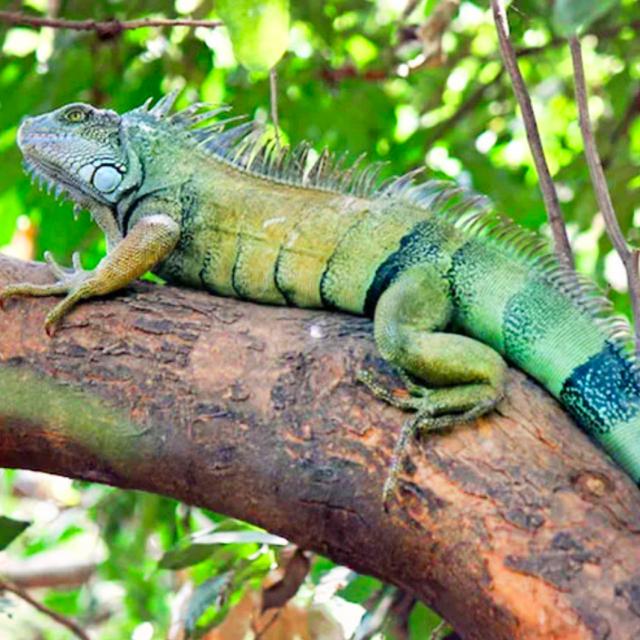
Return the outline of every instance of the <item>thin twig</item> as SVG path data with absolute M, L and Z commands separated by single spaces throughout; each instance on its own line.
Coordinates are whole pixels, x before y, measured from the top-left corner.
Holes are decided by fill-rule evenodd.
M 520 58 L 537 55 L 556 48 L 566 46 L 566 38 L 559 36 L 553 36 L 546 44 L 514 48 L 516 57 Z M 600 41 L 612 39 L 618 36 L 622 30 L 640 31 L 640 20 L 633 20 L 633 21 L 622 23 L 612 26 L 592 31 L 590 35 L 594 36 Z M 401 26 L 400 32 L 401 40 L 400 44 L 404 45 L 409 42 L 420 40 L 418 33 L 419 24 Z M 481 59 L 481 62 L 489 61 Z
M 407 19 L 410 15 L 416 8 L 418 4 L 419 0 L 408 0 L 406 5 L 402 12 L 401 19 L 403 21 Z
M 588 101 L 585 74 L 580 41 L 575 37 L 571 37 L 569 42 L 574 71 L 575 93 L 579 114 L 579 123 L 584 145 L 585 154 L 593 187 L 599 207 L 604 219 L 607 233 L 620 257 L 627 273 L 629 292 L 632 306 L 636 341 L 636 354 L 640 357 L 640 277 L 638 267 L 638 251 L 631 248 L 627 242 L 622 231 L 614 209 L 595 141 L 588 108 Z
M 445 636 L 451 629 L 450 625 L 446 620 L 442 619 L 435 628 L 434 628 L 429 637 L 429 640 L 442 640 Z
M 271 117 L 275 132 L 275 138 L 276 144 L 278 151 L 281 147 L 279 128 L 278 103 L 277 78 L 277 72 L 275 66 L 271 68 L 269 76 L 270 84 L 270 99 Z
M 32 16 L 17 12 L 0 11 L 0 22 L 18 26 L 48 27 L 60 29 L 67 29 L 81 31 L 95 31 L 101 38 L 113 37 L 125 30 L 131 30 L 146 27 L 171 27 L 178 26 L 216 28 L 222 25 L 222 21 L 185 19 L 152 19 L 148 18 L 128 21 L 110 20 L 106 21 L 84 20 L 70 20 L 58 18 Z
M 502 0 L 490 0 L 504 64 L 511 78 L 515 95 L 521 109 L 527 137 L 536 168 L 550 226 L 553 234 L 556 253 L 560 262 L 566 266 L 573 267 L 573 257 L 556 190 L 548 168 L 543 149 L 531 100 L 518 66 L 516 55 L 508 35 L 508 24 Z
M 5 591 L 9 591 L 29 604 L 56 622 L 70 630 L 74 634 L 81 640 L 90 640 L 89 636 L 73 621 L 57 613 L 31 597 L 28 593 L 19 587 L 3 579 L 0 583 L 0 592 Z

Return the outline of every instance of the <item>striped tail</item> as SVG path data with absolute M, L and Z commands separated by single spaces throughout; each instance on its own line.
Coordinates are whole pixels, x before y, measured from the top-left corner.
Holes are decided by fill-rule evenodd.
M 602 350 L 577 367 L 565 382 L 559 395 L 560 401 L 572 414 L 588 434 L 601 444 L 608 453 L 626 470 L 636 483 L 640 484 L 640 374 L 636 364 L 629 359 L 618 345 L 607 340 Z
M 636 483 L 640 483 L 640 370 L 633 356 L 628 354 L 629 343 L 624 331 L 629 326 L 613 316 L 609 304 L 591 284 L 553 262 L 543 269 L 500 247 L 491 237 L 471 238 L 454 252 L 449 276 L 456 314 L 456 323 L 467 333 L 488 344 L 538 381 L 565 406 L 585 432 L 608 452 L 616 462 L 626 470 Z

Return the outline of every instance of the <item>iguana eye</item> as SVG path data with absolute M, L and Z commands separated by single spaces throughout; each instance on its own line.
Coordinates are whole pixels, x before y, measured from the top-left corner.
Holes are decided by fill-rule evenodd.
M 64 117 L 68 122 L 77 123 L 85 120 L 88 114 L 83 108 L 75 107 L 65 112 Z

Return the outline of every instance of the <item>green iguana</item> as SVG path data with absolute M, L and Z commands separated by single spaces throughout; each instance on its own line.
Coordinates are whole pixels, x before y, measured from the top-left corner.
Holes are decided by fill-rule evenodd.
M 601 444 L 636 481 L 640 481 L 640 373 L 632 357 L 626 353 L 625 325 L 612 315 L 610 306 L 592 285 L 560 266 L 541 239 L 488 212 L 478 199 L 443 183 L 415 182 L 415 172 L 378 185 L 376 164 L 360 170 L 358 161 L 349 168 L 323 151 L 313 162 L 307 145 L 281 150 L 254 125 L 216 117 L 225 109 L 209 111 L 200 103 L 173 113 L 174 93 L 151 106 L 151 101 L 123 115 L 77 103 L 24 121 L 17 137 L 28 171 L 89 210 L 107 237 L 108 254 L 94 271 L 83 271 L 76 254 L 72 273 L 61 269 L 47 253 L 46 257 L 59 282 L 49 285 L 15 284 L 0 291 L 0 300 L 14 296 L 67 295 L 45 319 L 48 332 L 80 300 L 117 291 L 150 270 L 170 282 L 264 303 L 340 310 L 374 317 L 375 340 L 382 356 L 401 371 L 409 393 L 401 399 L 363 371 L 359 377 L 378 397 L 415 414 L 404 425 L 385 487 L 385 502 L 393 489 L 401 452 L 415 430 L 437 430 L 491 411 L 504 394 L 505 358 L 531 375 L 562 402 L 589 435 Z

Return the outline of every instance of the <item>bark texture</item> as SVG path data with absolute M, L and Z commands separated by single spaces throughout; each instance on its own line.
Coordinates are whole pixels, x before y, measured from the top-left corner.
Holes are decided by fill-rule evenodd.
M 374 349 L 369 321 L 338 314 L 258 306 L 181 289 L 142 284 L 117 297 L 83 304 L 69 316 L 52 340 L 41 327 L 52 298 L 9 301 L 0 317 L 0 371 L 27 371 L 49 384 L 53 378 L 62 394 L 82 390 L 92 438 L 81 437 L 83 424 L 69 426 L 55 400 L 29 378 L 15 393 L 26 393 L 46 409 L 21 413 L 7 396 L 0 404 L 0 466 L 32 469 L 160 493 L 253 522 L 306 548 L 405 588 L 441 612 L 466 639 L 640 639 L 640 491 L 577 429 L 554 400 L 521 373 L 511 372 L 506 400 L 488 417 L 411 445 L 389 515 L 381 509 L 381 491 L 395 438 L 405 415 L 379 402 L 353 380 L 360 366 L 384 368 Z M 0 258 L 0 283 L 50 280 L 44 267 Z M 100 412 L 90 407 L 98 397 L 114 428 L 94 428 Z

